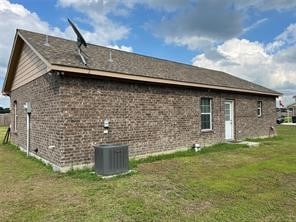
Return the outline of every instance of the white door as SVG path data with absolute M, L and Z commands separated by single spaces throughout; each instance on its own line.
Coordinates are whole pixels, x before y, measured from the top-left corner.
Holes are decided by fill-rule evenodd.
M 233 140 L 234 138 L 234 124 L 233 105 L 233 101 L 225 101 L 224 105 L 225 109 L 225 139 L 228 140 Z

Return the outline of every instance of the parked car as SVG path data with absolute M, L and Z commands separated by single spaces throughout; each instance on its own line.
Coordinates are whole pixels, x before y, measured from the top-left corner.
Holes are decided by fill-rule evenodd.
M 279 118 L 278 116 L 276 120 L 277 124 L 280 124 L 284 122 L 285 118 L 284 116 L 280 116 Z

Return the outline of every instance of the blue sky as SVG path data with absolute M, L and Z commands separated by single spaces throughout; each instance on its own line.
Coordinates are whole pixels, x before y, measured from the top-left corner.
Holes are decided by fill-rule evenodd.
M 77 24 L 87 41 L 93 43 L 151 56 L 228 72 L 233 75 L 249 80 L 284 93 L 284 103 L 292 103 L 292 96 L 296 94 L 296 0 L 277 0 L 140 0 L 21 0 L 0 0 L 0 84 L 2 85 L 5 74 L 12 43 L 16 28 L 20 28 L 75 40 L 73 33 L 66 20 L 69 17 Z M 0 106 L 9 106 L 9 98 L 2 96 L 0 100 Z

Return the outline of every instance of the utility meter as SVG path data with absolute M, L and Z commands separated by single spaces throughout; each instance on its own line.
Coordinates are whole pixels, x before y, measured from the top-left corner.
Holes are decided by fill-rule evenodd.
M 104 128 L 109 128 L 109 121 L 110 120 L 106 119 L 104 121 Z
M 24 108 L 26 112 L 26 113 L 30 114 L 32 111 L 31 103 L 30 102 L 26 102 L 24 106 Z

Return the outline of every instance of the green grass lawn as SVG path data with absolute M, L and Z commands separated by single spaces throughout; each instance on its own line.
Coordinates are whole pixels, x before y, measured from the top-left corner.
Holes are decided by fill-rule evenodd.
M 131 175 L 105 180 L 98 179 L 88 171 L 76 172 L 65 174 L 54 173 L 50 168 L 46 167 L 36 160 L 26 158 L 24 154 L 11 145 L 0 145 L 0 221 L 296 221 L 296 127 L 290 126 L 279 126 L 277 129 L 280 136 L 272 139 L 260 140 L 261 145 L 255 148 L 215 146 L 212 151 L 196 154 L 188 153 L 133 163 L 137 173 Z

